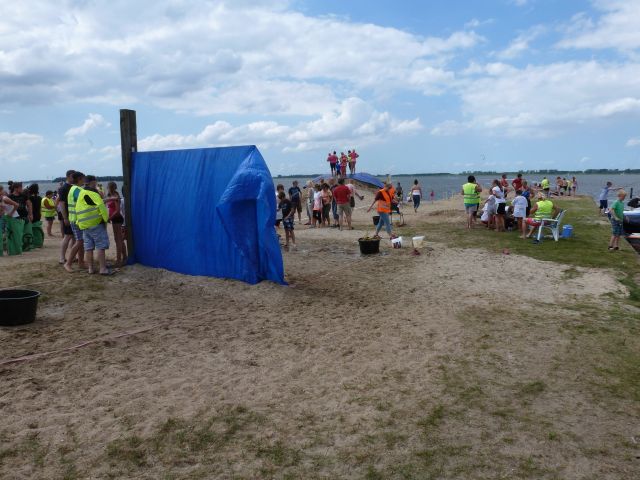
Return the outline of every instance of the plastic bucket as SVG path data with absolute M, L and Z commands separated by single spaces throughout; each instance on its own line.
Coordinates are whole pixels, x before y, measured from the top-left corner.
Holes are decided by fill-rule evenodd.
M 380 239 L 362 239 L 362 238 L 358 240 L 361 254 L 375 254 L 379 253 L 379 249 Z
M 373 216 L 372 219 L 373 217 L 373 222 L 374 226 L 377 226 L 379 222 L 380 218 L 380 216 Z
M 425 237 L 423 236 L 417 236 L 412 238 L 412 244 L 414 248 L 420 248 L 423 246 Z
M 566 239 L 571 237 L 573 233 L 573 229 L 572 225 L 564 225 L 562 229 L 562 233 L 561 237 Z
M 32 290 L 0 290 L 0 326 L 10 326 L 21 325 L 31 323 L 35 320 L 37 308 L 38 299 L 40 292 Z
M 398 237 L 391 240 L 392 246 L 394 248 L 402 248 L 403 244 L 403 237 Z

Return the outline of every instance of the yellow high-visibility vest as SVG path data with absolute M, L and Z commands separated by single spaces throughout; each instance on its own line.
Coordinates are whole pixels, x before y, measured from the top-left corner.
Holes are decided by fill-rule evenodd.
M 98 225 L 101 223 L 107 223 L 108 219 L 108 212 L 102 198 L 99 194 L 89 190 L 84 190 L 80 192 L 76 206 L 76 222 L 81 231 Z M 90 198 L 95 205 L 91 205 L 87 202 L 87 198 Z

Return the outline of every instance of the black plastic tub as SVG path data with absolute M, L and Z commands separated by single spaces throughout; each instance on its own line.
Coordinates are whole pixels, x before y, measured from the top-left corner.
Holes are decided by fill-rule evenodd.
M 35 321 L 38 301 L 41 292 L 31 290 L 16 290 L 0 290 L 0 326 L 11 326 L 27 324 Z
M 361 254 L 375 254 L 379 253 L 379 249 L 380 239 L 362 239 L 362 238 L 358 240 Z
M 377 226 L 379 222 L 380 218 L 380 216 L 374 216 L 372 217 L 374 226 Z

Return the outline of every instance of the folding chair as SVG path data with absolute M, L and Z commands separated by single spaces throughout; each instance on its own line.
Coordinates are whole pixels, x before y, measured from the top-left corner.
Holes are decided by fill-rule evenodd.
M 537 237 L 537 241 L 541 241 L 543 229 L 546 228 L 550 231 L 553 237 L 556 242 L 559 240 L 561 224 L 566 210 L 559 210 L 559 212 L 555 218 L 543 219 L 541 220 L 541 224 L 538 228 Z

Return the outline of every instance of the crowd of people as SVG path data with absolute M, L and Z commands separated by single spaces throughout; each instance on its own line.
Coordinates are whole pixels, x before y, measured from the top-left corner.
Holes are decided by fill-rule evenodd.
M 0 219 L 0 233 L 3 239 L 1 253 L 5 251 L 10 255 L 18 255 L 43 246 L 44 240 L 42 220 L 46 222 L 46 233 L 49 238 L 58 237 L 53 231 L 53 226 L 56 216 L 59 222 L 61 239 L 59 264 L 68 272 L 74 272 L 74 263 L 91 274 L 111 275 L 114 271 L 106 262 L 106 251 L 110 247 L 107 226 L 111 222 L 116 250 L 116 267 L 126 264 L 127 254 L 124 225 L 124 203 L 115 182 L 109 182 L 105 192 L 94 175 L 85 175 L 80 171 L 69 170 L 58 191 L 47 191 L 42 198 L 39 193 L 39 186 L 35 183 L 24 189 L 21 182 L 8 182 L 9 193 L 5 193 L 0 185 L 0 203 L 4 214 Z M 96 254 L 98 267 L 94 267 L 94 250 Z
M 519 173 L 512 181 L 508 182 L 506 174 L 493 181 L 489 189 L 487 198 L 482 203 L 481 199 L 482 187 L 473 175 L 469 176 L 461 191 L 467 216 L 467 228 L 472 228 L 476 222 L 477 217 L 480 212 L 480 220 L 486 227 L 501 232 L 507 230 L 517 230 L 523 239 L 530 238 L 546 219 L 554 219 L 561 211 L 553 202 L 551 198 L 576 195 L 578 184 L 576 177 L 569 179 L 557 176 L 555 189 L 551 188 L 550 181 L 545 177 L 538 183 L 529 184 Z M 626 192 L 620 187 L 615 187 L 608 181 L 599 195 L 600 212 L 609 216 L 612 227 L 612 234 L 608 249 L 614 251 L 619 249 L 619 240 L 623 233 L 623 215 Z M 618 190 L 616 202 L 609 209 L 608 198 L 610 191 Z M 509 204 L 508 197 L 510 192 L 514 192 L 514 197 Z

